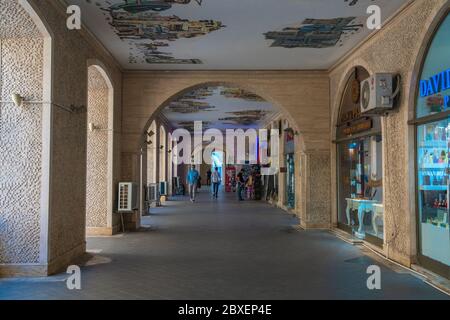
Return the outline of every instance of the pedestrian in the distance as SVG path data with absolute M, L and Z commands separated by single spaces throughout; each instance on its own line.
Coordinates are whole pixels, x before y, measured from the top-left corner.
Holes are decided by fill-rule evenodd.
M 244 171 L 242 168 L 239 173 L 237 175 L 237 187 L 238 199 L 239 201 L 243 201 L 244 200 L 242 194 L 245 189 L 245 182 L 244 175 Z
M 218 191 L 221 181 L 220 175 L 218 171 L 218 170 L 217 166 L 211 176 L 211 180 L 213 185 L 213 197 L 217 199 L 218 197 Z
M 189 186 L 189 190 L 190 200 L 191 202 L 195 202 L 195 199 L 197 190 L 199 175 L 198 171 L 195 169 L 195 165 L 192 165 L 189 171 L 188 172 L 186 179 Z
M 206 184 L 209 186 L 211 185 L 211 181 L 212 173 L 210 169 L 208 169 L 207 174 L 207 180 Z

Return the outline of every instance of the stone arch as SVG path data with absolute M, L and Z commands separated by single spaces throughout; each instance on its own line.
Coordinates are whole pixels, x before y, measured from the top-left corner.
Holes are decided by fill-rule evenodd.
M 409 78 L 404 81 L 410 85 L 409 96 L 405 98 L 408 100 L 408 120 L 412 120 L 415 118 L 416 104 L 416 100 L 419 89 L 419 84 L 420 80 L 419 77 L 423 68 L 423 65 L 431 44 L 437 31 L 445 18 L 450 14 L 450 3 L 447 1 L 437 12 L 436 14 L 431 16 L 427 22 L 428 28 L 422 39 L 421 44 L 418 50 L 417 54 L 414 55 L 416 58 L 414 62 L 412 71 L 409 75 Z
M 252 76 L 244 73 L 224 72 L 211 73 L 207 72 L 196 72 L 187 76 L 178 72 L 154 72 L 143 74 L 130 72 L 125 75 L 124 87 L 132 89 L 132 94 L 127 94 L 125 89 L 125 100 L 149 114 L 148 118 L 139 120 L 124 108 L 125 137 L 123 141 L 128 141 L 122 164 L 124 168 L 138 168 L 138 163 L 133 159 L 125 158 L 125 153 L 133 153 L 138 154 L 145 142 L 146 131 L 153 120 L 157 121 L 162 109 L 173 100 L 194 89 L 206 86 L 228 86 L 241 88 L 259 95 L 267 101 L 272 103 L 289 122 L 294 130 L 298 133 L 295 137 L 295 158 L 297 162 L 295 171 L 298 178 L 300 196 L 295 213 L 299 215 L 301 225 L 306 228 L 328 228 L 330 224 L 330 213 L 331 201 L 323 201 L 330 193 L 330 146 L 329 139 L 330 135 L 329 100 L 329 81 L 323 72 L 285 72 L 280 75 L 270 72 L 261 72 L 259 76 Z M 278 77 L 276 86 L 273 83 L 274 77 Z M 313 120 L 312 114 L 317 115 Z M 314 91 L 310 90 L 313 85 Z
M 337 137 L 337 127 L 342 101 L 349 79 L 354 72 L 355 68 L 360 67 L 365 69 L 370 75 L 374 72 L 370 64 L 360 58 L 356 58 L 346 68 L 339 79 L 337 89 L 333 103 L 331 106 L 331 133 L 331 141 L 335 141 Z M 330 191 L 332 199 L 337 199 L 337 190 L 338 186 L 337 181 L 337 153 L 336 146 L 333 142 L 330 150 L 331 158 L 331 189 Z M 331 202 L 331 222 L 333 226 L 337 226 L 337 200 Z
M 344 93 L 349 80 L 355 69 L 355 68 L 360 67 L 365 69 L 369 74 L 373 74 L 373 70 L 370 65 L 363 59 L 359 58 L 354 60 L 345 70 L 339 80 L 338 85 L 338 89 L 336 92 L 336 99 L 334 99 L 334 103 L 331 107 L 331 121 L 332 125 L 331 136 L 332 140 L 336 140 L 336 131 L 335 129 L 338 123 L 339 114 L 341 106 Z
M 414 121 L 416 114 L 416 102 L 419 90 L 420 77 L 427 54 L 435 35 L 441 24 L 450 12 L 450 2 L 447 1 L 433 14 L 429 17 L 425 24 L 427 28 L 422 37 L 416 52 L 414 55 L 415 59 L 412 63 L 411 72 L 408 73 L 407 79 L 403 80 L 403 84 L 408 84 L 409 90 L 409 94 L 403 98 L 407 106 L 407 117 L 408 121 Z M 410 248 L 411 255 L 416 260 L 419 253 L 418 243 L 419 241 L 418 227 L 418 219 L 416 199 L 416 175 L 407 175 L 408 194 L 409 192 L 408 203 L 408 210 L 410 213 Z M 406 137 L 407 143 L 407 166 L 408 172 L 416 172 L 416 129 L 415 125 L 408 125 Z
M 0 237 L 0 274 L 20 274 L 24 275 L 35 274 L 46 275 L 49 259 L 50 168 L 52 99 L 52 33 L 45 20 L 41 18 L 39 10 L 24 0 L 2 2 L 0 5 L 4 14 L 0 22 L 0 75 L 0 129 L 2 138 L 0 144 L 2 162 L 6 167 L 0 169 L 5 173 L 0 180 L 0 228 L 10 230 Z M 11 101 L 11 94 L 19 94 L 25 99 L 21 106 L 16 106 Z
M 283 107 L 271 97 L 268 93 L 263 91 L 255 86 L 250 85 L 246 82 L 240 81 L 202 81 L 196 84 L 187 86 L 182 89 L 176 93 L 167 98 L 155 109 L 153 113 L 148 120 L 144 127 L 144 132 L 146 131 L 152 122 L 163 109 L 171 102 L 191 91 L 207 86 L 215 87 L 213 86 L 237 87 L 243 89 L 258 95 L 268 102 L 269 102 L 279 111 L 284 114 L 290 123 L 294 124 L 294 129 L 301 134 L 300 128 L 297 121 L 292 117 L 288 110 Z M 300 138 L 300 144 L 302 147 L 304 143 L 302 138 Z
M 103 64 L 97 60 L 88 60 L 88 64 L 87 81 L 88 85 L 87 96 L 87 115 L 88 129 L 86 141 L 87 145 L 86 192 L 86 234 L 104 234 L 108 235 L 113 233 L 112 227 L 113 197 L 113 152 L 114 122 L 113 118 L 114 98 L 114 88 Z

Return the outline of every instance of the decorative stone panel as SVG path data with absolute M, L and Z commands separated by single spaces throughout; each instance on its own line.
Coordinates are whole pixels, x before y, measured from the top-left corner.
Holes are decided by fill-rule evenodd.
M 93 66 L 88 69 L 88 123 L 92 123 L 95 127 L 101 129 L 87 132 L 87 166 L 86 189 L 86 227 L 107 227 L 108 210 L 107 205 L 108 159 L 108 122 L 108 112 L 109 102 L 108 96 L 109 90 L 106 81 L 96 67 Z
M 39 263 L 40 233 L 41 166 L 42 140 L 42 103 L 24 104 L 18 107 L 11 103 L 0 103 L 0 263 Z M 0 101 L 11 101 L 11 93 L 19 93 L 29 101 L 42 101 L 43 59 L 43 39 L 39 38 L 39 33 L 34 24 L 27 14 L 15 1 L 0 1 Z

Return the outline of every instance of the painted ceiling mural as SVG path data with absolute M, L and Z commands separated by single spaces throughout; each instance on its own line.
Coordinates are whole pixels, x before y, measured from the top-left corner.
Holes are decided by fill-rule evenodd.
M 369 5 L 376 4 L 381 8 L 383 21 L 393 15 L 407 0 L 67 0 L 68 3 L 80 5 L 83 21 L 87 26 L 126 69 L 165 69 L 325 69 L 331 66 L 341 57 L 370 34 L 365 24 L 367 16 L 366 10 Z
M 171 102 L 162 111 L 163 115 L 176 127 L 184 128 L 190 131 L 194 130 L 194 121 L 202 119 L 203 129 L 214 128 L 221 130 L 239 128 L 257 128 L 264 123 L 267 118 L 277 112 L 273 105 L 257 95 L 242 89 L 222 86 L 216 86 L 212 87 L 203 87 L 192 91 Z

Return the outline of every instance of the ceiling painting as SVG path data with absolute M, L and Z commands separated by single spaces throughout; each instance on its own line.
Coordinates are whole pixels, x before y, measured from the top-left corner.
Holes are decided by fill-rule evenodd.
M 259 128 L 272 115 L 276 114 L 277 110 L 268 102 L 259 96 L 245 90 L 238 88 L 221 86 L 213 87 L 209 86 L 196 89 L 189 92 L 168 104 L 162 111 L 163 115 L 176 127 L 181 127 L 190 131 L 194 131 L 194 121 L 202 120 L 203 131 L 212 128 L 221 130 L 230 129 L 238 129 Z
M 369 30 L 366 25 L 368 5 L 377 5 L 381 8 L 382 22 L 391 17 L 405 4 L 411 0 L 64 0 L 69 4 L 74 4 L 80 6 L 83 22 L 113 55 L 126 70 L 318 70 L 328 69 L 354 47 L 366 39 L 375 30 Z

